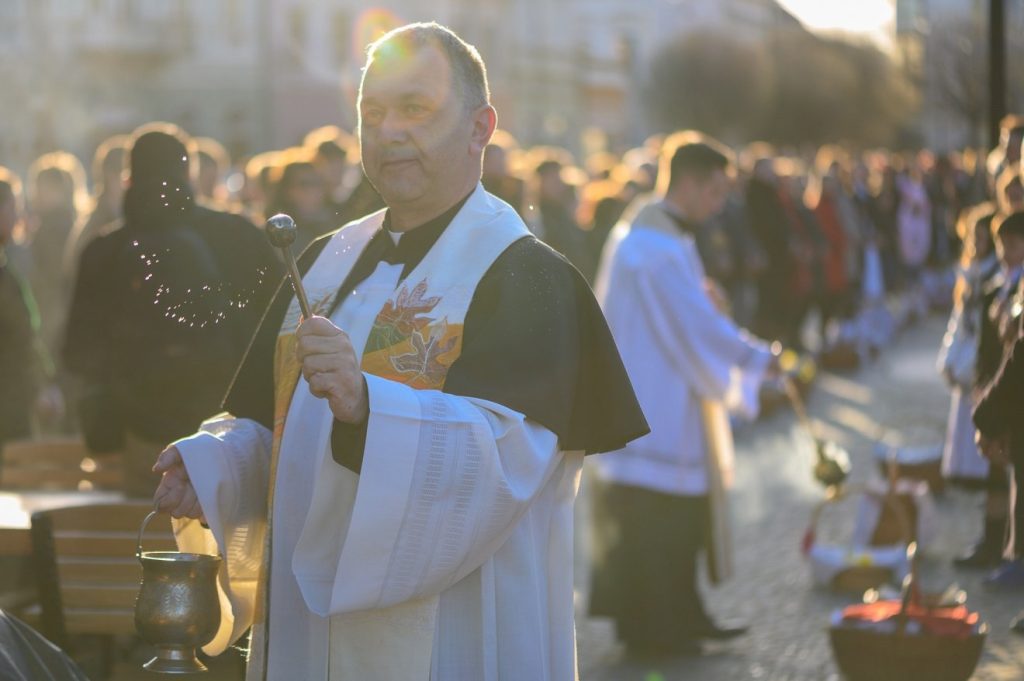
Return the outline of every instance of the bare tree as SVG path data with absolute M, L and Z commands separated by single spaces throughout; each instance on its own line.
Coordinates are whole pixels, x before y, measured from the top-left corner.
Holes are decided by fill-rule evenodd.
M 660 130 L 694 126 L 727 139 L 746 140 L 760 138 L 779 143 L 792 144 L 844 141 L 864 145 L 880 145 L 894 142 L 914 110 L 915 95 L 910 83 L 889 57 L 872 46 L 819 37 L 800 28 L 777 30 L 765 40 L 753 43 L 731 35 L 708 32 L 687 34 L 662 47 L 653 58 L 647 99 Z
M 984 29 L 980 22 L 964 17 L 954 22 L 935 25 L 926 39 L 925 83 L 927 104 L 940 107 L 958 117 L 968 132 L 968 143 L 975 146 L 982 142 L 981 134 L 985 127 L 988 104 L 987 50 Z

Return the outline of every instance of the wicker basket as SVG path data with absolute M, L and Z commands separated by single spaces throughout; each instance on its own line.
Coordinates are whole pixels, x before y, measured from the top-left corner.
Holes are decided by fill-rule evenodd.
M 914 464 L 903 464 L 879 459 L 877 463 L 879 472 L 885 476 L 889 476 L 891 469 L 895 466 L 895 474 L 897 478 L 926 482 L 931 492 L 936 495 L 942 494 L 945 488 L 945 481 L 941 469 L 941 459 Z
M 898 546 L 905 547 L 912 541 L 912 532 L 910 523 L 905 510 L 894 496 L 872 490 L 862 484 L 833 490 L 814 508 L 804 539 L 803 552 L 814 563 L 814 549 L 819 521 L 824 510 L 834 504 L 858 494 L 870 495 L 881 502 L 898 529 Z M 856 554 L 850 551 L 851 560 L 829 580 L 828 586 L 835 591 L 860 594 L 867 590 L 888 583 L 899 583 L 902 577 L 890 566 L 880 565 L 864 559 L 870 553 Z M 864 547 L 865 552 L 870 552 L 871 547 Z
M 967 681 L 973 673 L 980 658 L 986 634 L 984 630 L 966 639 L 958 639 L 933 635 L 879 632 L 845 626 L 830 627 L 830 638 L 836 663 L 847 681 Z
M 964 637 L 940 635 L 924 631 L 907 633 L 908 606 L 925 602 L 917 586 L 917 570 L 916 547 L 912 543 L 908 550 L 912 570 L 903 585 L 903 592 L 898 613 L 894 618 L 895 630 L 881 631 L 842 623 L 830 627 L 830 640 L 837 665 L 847 681 L 967 681 L 973 673 L 980 658 L 987 633 L 987 625 L 980 623 L 976 632 Z M 927 612 L 929 607 L 923 605 L 923 610 Z

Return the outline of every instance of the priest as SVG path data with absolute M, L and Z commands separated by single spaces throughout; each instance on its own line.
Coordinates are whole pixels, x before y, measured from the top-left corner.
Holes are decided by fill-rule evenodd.
M 482 154 L 496 125 L 483 63 L 475 49 L 437 24 L 415 24 L 394 30 L 370 46 L 359 94 L 359 134 L 364 170 L 388 207 L 313 243 L 299 260 L 314 315 L 302 320 L 295 301 L 282 289 L 267 311 L 219 415 L 206 422 L 200 432 L 165 449 L 154 468 L 163 474 L 155 502 L 176 517 L 175 533 L 182 550 L 221 552 L 222 624 L 206 652 L 218 654 L 253 626 L 247 679 L 558 680 L 576 678 L 573 614 L 573 505 L 584 454 L 620 448 L 648 430 L 602 315 L 583 278 L 566 260 L 533 238 L 515 211 L 480 187 Z
M 622 451 L 594 458 L 597 483 L 592 500 L 595 516 L 595 566 L 590 614 L 615 618 L 618 636 L 631 656 L 642 657 L 698 653 L 701 640 L 730 638 L 744 633 L 742 627 L 721 626 L 705 611 L 697 584 L 697 559 L 702 547 L 707 549 L 709 576 L 714 583 L 725 580 L 731 573 L 725 491 L 731 479 L 733 450 L 727 407 L 735 407 L 751 415 L 757 408 L 757 391 L 763 374 L 775 364 L 767 345 L 737 328 L 722 310 L 724 300 L 715 284 L 706 278 L 694 238 L 701 223 L 721 210 L 729 189 L 730 153 L 720 144 L 696 132 L 682 132 L 669 137 L 663 145 L 657 196 L 639 202 L 613 231 L 605 247 L 596 290 L 641 405 L 651 425 L 651 433 L 628 444 Z

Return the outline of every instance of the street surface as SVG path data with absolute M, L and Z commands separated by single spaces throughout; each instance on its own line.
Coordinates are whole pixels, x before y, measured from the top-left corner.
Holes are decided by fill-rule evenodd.
M 789 410 L 781 410 L 763 420 L 737 430 L 737 483 L 732 497 L 737 577 L 722 588 L 706 592 L 709 611 L 719 618 L 752 624 L 751 633 L 735 642 L 706 645 L 702 656 L 667 661 L 659 665 L 639 665 L 625 661 L 608 619 L 587 619 L 585 612 L 587 582 L 586 533 L 578 532 L 577 600 L 580 677 L 584 681 L 840 681 L 832 659 L 826 629 L 831 611 L 853 600 L 811 585 L 809 570 L 798 549 L 813 508 L 822 499 L 822 491 L 811 475 L 813 453 L 810 440 Z M 937 442 L 943 437 L 949 396 L 933 365 L 946 320 L 935 316 L 901 333 L 878 359 L 854 373 L 843 375 L 821 374 L 809 398 L 809 409 L 825 437 L 835 439 L 850 452 L 853 463 L 852 481 L 864 481 L 876 474 L 872 448 L 880 438 L 901 436 L 916 443 Z M 1011 617 L 1024 607 L 1024 592 L 990 593 L 980 584 L 984 573 L 953 571 L 949 559 L 970 545 L 980 525 L 980 498 L 951 489 L 937 502 L 940 536 L 923 566 L 925 588 L 938 591 L 955 581 L 968 592 L 968 605 L 980 611 L 992 629 L 974 681 L 1019 681 L 1024 678 L 1024 638 L 1011 635 L 1006 628 Z M 857 505 L 853 500 L 827 510 L 818 531 L 821 540 L 842 543 Z M 119 663 L 115 681 L 152 678 L 137 668 L 146 654 L 136 650 L 134 659 Z M 212 662 L 208 681 L 238 679 L 238 667 L 225 659 Z M 584 520 L 587 500 L 585 481 L 577 517 Z
M 812 586 L 808 567 L 799 550 L 813 507 L 822 499 L 822 490 L 811 476 L 813 453 L 810 440 L 788 409 L 737 430 L 737 479 L 732 499 L 737 577 L 719 589 L 705 591 L 709 611 L 716 617 L 751 624 L 749 635 L 729 643 L 707 644 L 702 656 L 670 660 L 658 665 L 640 665 L 624 660 L 609 620 L 585 618 L 587 570 L 582 556 L 587 536 L 581 536 L 577 567 L 577 618 L 581 680 L 588 681 L 839 681 L 826 630 L 831 612 L 855 599 Z M 809 410 L 825 436 L 836 440 L 849 451 L 854 466 L 851 481 L 865 481 L 877 474 L 873 453 L 875 443 L 883 437 L 900 437 L 914 444 L 942 441 L 950 396 L 933 367 L 946 320 L 934 316 L 902 332 L 877 360 L 852 373 L 841 375 L 821 374 L 809 398 Z M 990 634 L 974 681 L 1018 681 L 1024 678 L 1024 638 L 1008 633 L 1008 621 L 1024 607 L 1024 592 L 990 593 L 981 584 L 984 572 L 954 571 L 949 560 L 969 546 L 980 529 L 981 498 L 956 490 L 949 490 L 936 502 L 939 536 L 923 565 L 923 583 L 928 591 L 941 591 L 955 581 L 968 592 L 968 605 L 990 624 Z M 842 543 L 849 530 L 849 520 L 856 512 L 856 501 L 849 500 L 825 510 L 819 530 L 820 539 Z

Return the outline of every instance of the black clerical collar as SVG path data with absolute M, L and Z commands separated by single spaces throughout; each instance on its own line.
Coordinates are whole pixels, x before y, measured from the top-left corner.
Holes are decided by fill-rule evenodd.
M 668 207 L 664 206 L 663 208 L 665 213 L 670 217 L 682 233 L 690 235 L 695 235 L 698 231 L 698 225 L 679 215 Z
M 393 242 L 390 233 L 390 211 L 385 213 L 381 233 L 376 236 L 384 239 L 386 248 L 380 259 L 390 264 L 403 264 L 402 279 L 419 264 L 470 197 L 471 193 L 440 215 L 412 229 L 402 232 L 397 244 Z

